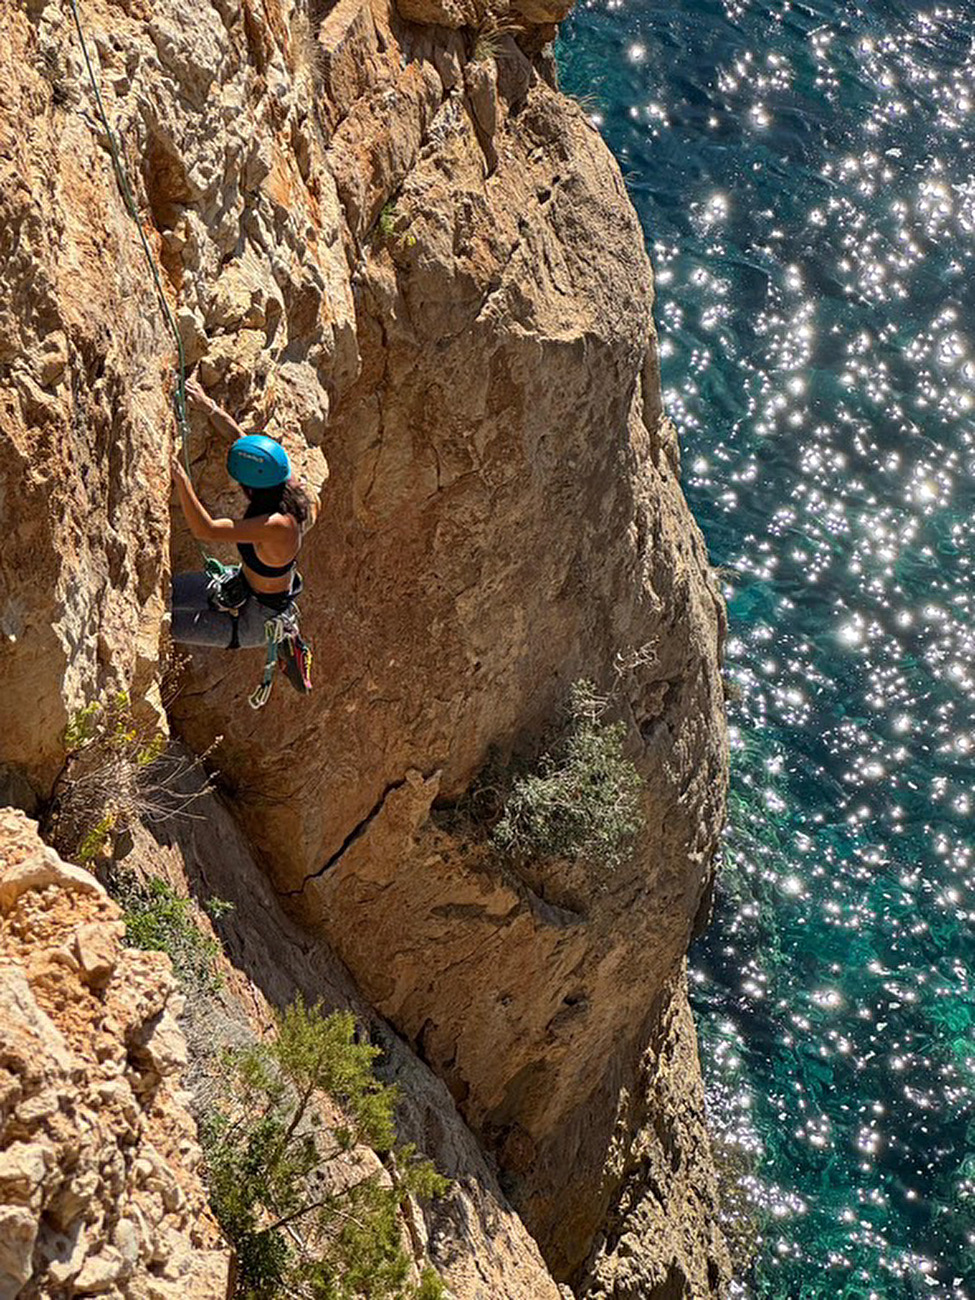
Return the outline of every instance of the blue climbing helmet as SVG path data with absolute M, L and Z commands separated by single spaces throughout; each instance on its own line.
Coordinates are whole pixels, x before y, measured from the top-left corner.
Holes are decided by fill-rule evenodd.
M 251 488 L 263 488 L 274 487 L 287 481 L 291 475 L 290 463 L 286 452 L 280 444 L 265 434 L 253 434 L 239 437 L 228 451 L 227 466 L 228 473 L 241 485 Z

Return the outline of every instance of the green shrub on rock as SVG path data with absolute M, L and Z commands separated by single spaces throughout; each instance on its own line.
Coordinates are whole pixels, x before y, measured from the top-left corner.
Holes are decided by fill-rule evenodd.
M 625 859 L 643 822 L 640 800 L 642 781 L 634 765 L 624 754 L 626 731 L 624 722 L 608 723 L 603 720 L 605 705 L 591 682 L 583 680 L 572 685 L 565 724 L 552 747 L 530 769 L 515 775 L 503 796 L 503 811 L 491 833 L 492 842 L 505 854 L 535 858 L 551 857 L 580 858 L 614 867 Z
M 119 836 L 141 821 L 157 823 L 184 815 L 193 803 L 213 789 L 202 766 L 209 753 L 199 756 L 171 753 L 153 715 L 138 719 L 127 691 L 107 693 L 75 712 L 64 733 L 65 764 L 55 784 L 54 796 L 45 818 L 44 835 L 65 858 L 89 866 L 110 855 Z
M 122 907 L 126 929 L 125 940 L 128 946 L 146 950 L 166 952 L 170 957 L 175 973 L 188 993 L 215 993 L 222 984 L 215 964 L 221 946 L 199 926 L 193 916 L 193 906 L 189 899 L 182 897 L 158 876 L 142 880 L 133 872 L 115 869 L 108 878 L 109 891 Z M 224 900 L 210 900 L 219 904 L 227 905 Z
M 403 1249 L 400 1210 L 408 1195 L 441 1195 L 448 1185 L 428 1161 L 418 1160 L 411 1148 L 401 1148 L 385 1173 L 363 1162 L 354 1149 L 361 1142 L 391 1152 L 395 1139 L 394 1114 L 397 1090 L 376 1080 L 371 1066 L 380 1049 L 356 1040 L 354 1019 L 347 1011 L 324 1015 L 320 1006 L 306 1007 L 300 997 L 281 1015 L 276 1036 L 229 1055 L 219 1099 L 204 1124 L 202 1134 L 212 1209 L 238 1255 L 237 1297 L 264 1300 L 286 1295 L 317 1300 L 437 1300 L 439 1277 L 429 1268 L 417 1288 L 408 1284 L 410 1263 Z M 343 1107 L 348 1122 L 327 1129 L 314 1102 L 317 1093 L 326 1093 Z
M 432 1267 L 424 1270 L 417 1289 L 415 1300 L 445 1300 L 448 1293 L 440 1276 Z

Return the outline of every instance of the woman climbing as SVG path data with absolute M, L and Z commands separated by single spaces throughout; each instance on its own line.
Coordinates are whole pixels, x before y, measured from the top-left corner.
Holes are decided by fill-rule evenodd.
M 310 653 L 298 634 L 295 600 L 302 587 L 296 567 L 303 531 L 314 522 L 317 511 L 302 486 L 293 479 L 287 453 L 277 442 L 263 434 L 245 435 L 235 421 L 205 394 L 196 382 L 186 384 L 187 396 L 205 412 L 216 429 L 235 439 L 226 458 L 228 473 L 240 484 L 249 502 L 241 520 L 213 518 L 201 503 L 177 454 L 173 456 L 172 468 L 179 501 L 191 534 L 203 542 L 235 542 L 242 561 L 233 570 L 209 560 L 207 573 L 180 573 L 173 578 L 171 637 L 178 643 L 223 648 L 249 648 L 268 643 L 268 661 L 262 698 L 250 702 L 260 708 L 270 691 L 274 663 L 278 658 L 292 684 L 300 691 L 311 689 L 308 674 Z

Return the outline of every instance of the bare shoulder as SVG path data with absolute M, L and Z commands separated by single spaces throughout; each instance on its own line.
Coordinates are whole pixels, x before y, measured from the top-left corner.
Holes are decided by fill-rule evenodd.
M 300 526 L 296 520 L 291 514 L 277 512 L 267 517 L 267 524 L 277 532 L 281 534 L 285 532 L 296 536 L 300 535 Z

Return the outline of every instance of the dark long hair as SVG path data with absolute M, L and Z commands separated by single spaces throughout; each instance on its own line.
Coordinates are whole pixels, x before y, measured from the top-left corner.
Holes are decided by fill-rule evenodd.
M 277 513 L 291 515 L 302 529 L 311 515 L 311 503 L 304 489 L 292 478 L 282 484 L 265 488 L 243 488 L 249 502 L 244 518 L 250 518 Z

